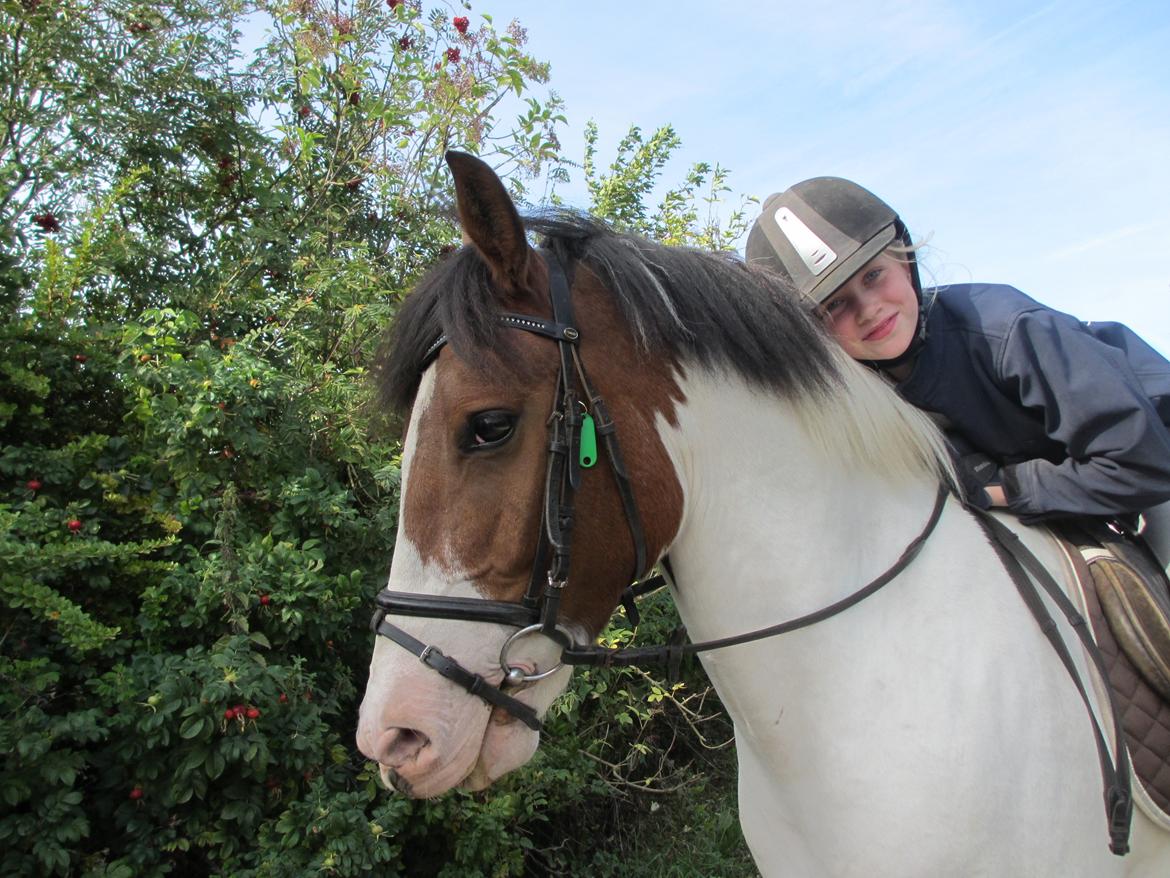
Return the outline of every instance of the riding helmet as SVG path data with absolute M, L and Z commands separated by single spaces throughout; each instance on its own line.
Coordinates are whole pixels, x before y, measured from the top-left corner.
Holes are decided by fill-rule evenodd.
M 909 248 L 912 242 L 908 231 L 893 209 L 866 189 L 848 180 L 834 177 L 817 177 L 799 183 L 766 199 L 762 213 L 750 230 L 746 246 L 747 263 L 762 265 L 788 279 L 802 296 L 819 305 L 890 244 L 897 242 Z M 921 287 L 913 251 L 907 251 L 912 281 L 921 305 Z

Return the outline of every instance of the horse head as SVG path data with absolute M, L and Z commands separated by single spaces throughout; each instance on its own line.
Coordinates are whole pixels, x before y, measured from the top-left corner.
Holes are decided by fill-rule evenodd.
M 577 259 L 571 236 L 545 254 L 530 246 L 524 224 L 499 177 L 481 160 L 461 153 L 448 153 L 466 245 L 433 268 L 400 309 L 382 369 L 383 393 L 390 403 L 410 410 L 404 441 L 399 528 L 387 594 L 398 595 L 388 610 L 398 642 L 377 637 L 357 737 L 362 752 L 380 763 L 384 780 L 413 796 L 432 796 L 456 786 L 478 790 L 529 759 L 538 745 L 539 717 L 568 682 L 570 669 L 558 667 L 562 644 L 592 642 L 611 614 L 624 587 L 662 554 L 679 526 L 683 495 L 672 463 L 658 438 L 657 424 L 670 421 L 679 395 L 671 356 L 648 356 L 595 271 Z M 559 606 L 553 618 L 514 639 L 521 624 L 463 607 L 521 608 L 543 594 L 551 566 L 561 568 L 552 587 Z M 579 464 L 579 422 L 587 413 L 621 436 L 619 457 L 588 468 Z M 565 287 L 573 316 L 554 313 L 552 285 Z M 555 523 L 547 540 L 546 506 Z M 401 620 L 395 607 L 413 615 Z

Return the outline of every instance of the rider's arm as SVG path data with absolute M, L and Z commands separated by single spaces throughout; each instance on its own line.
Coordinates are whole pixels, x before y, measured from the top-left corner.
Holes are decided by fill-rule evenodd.
M 1122 351 L 1097 339 L 1073 318 L 1046 308 L 1020 313 L 1003 344 L 996 365 L 1001 385 L 1017 394 L 1021 405 L 1041 415 L 1047 434 L 1067 449 L 1067 458 L 1058 463 L 1038 458 L 1003 467 L 1003 493 L 1007 506 L 1020 515 L 1073 514 L 1110 515 L 1139 511 L 1170 499 L 1170 434 Z

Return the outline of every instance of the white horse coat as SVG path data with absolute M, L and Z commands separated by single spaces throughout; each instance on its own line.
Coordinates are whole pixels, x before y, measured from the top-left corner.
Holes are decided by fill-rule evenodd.
M 834 618 L 781 637 L 704 654 L 702 661 L 735 723 L 740 769 L 740 818 L 752 853 L 764 876 L 1055 876 L 1170 876 L 1170 837 L 1135 809 L 1131 853 L 1122 859 L 1109 852 L 1097 755 L 1087 713 L 1064 667 L 1032 618 L 977 522 L 951 500 L 936 530 L 910 568 L 879 592 Z M 682 526 L 669 552 L 679 610 L 693 640 L 722 637 L 826 607 L 886 570 L 921 530 L 929 514 L 937 485 L 927 472 L 911 478 L 899 465 L 848 467 L 841 446 L 866 437 L 824 434 L 835 427 L 826 418 L 817 437 L 786 406 L 764 398 L 731 379 L 698 375 L 687 382 L 678 427 L 659 426 L 687 496 Z M 1044 530 L 1015 528 L 1051 571 L 1064 568 L 1058 548 Z M 854 406 L 889 406 L 876 378 L 856 369 Z M 1065 632 L 1084 679 L 1089 673 L 1078 640 Z

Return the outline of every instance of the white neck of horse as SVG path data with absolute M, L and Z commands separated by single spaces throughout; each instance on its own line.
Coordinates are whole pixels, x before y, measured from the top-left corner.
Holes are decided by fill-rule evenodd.
M 915 478 L 894 478 L 874 460 L 855 464 L 836 458 L 811 434 L 792 405 L 733 380 L 699 373 L 683 381 L 686 401 L 678 411 L 679 427 L 660 426 L 660 432 L 683 485 L 686 509 L 669 557 L 679 585 L 678 602 L 694 637 L 719 636 L 811 611 L 833 602 L 884 571 L 922 529 L 931 511 L 938 481 L 925 470 Z
M 971 874 L 1042 874 L 1016 869 L 1021 861 L 1051 865 L 1051 874 L 1128 875 L 1106 849 L 1095 750 L 1076 692 L 973 519 L 951 500 L 918 558 L 884 589 L 838 615 L 797 632 L 704 654 L 704 665 L 734 721 L 740 764 L 740 818 L 762 875 L 874 875 L 866 863 L 883 862 L 882 875 L 958 874 L 941 863 L 971 863 Z M 677 429 L 660 422 L 661 435 L 684 487 L 685 508 L 679 532 L 669 551 L 677 605 L 693 641 L 755 630 L 829 606 L 889 569 L 930 517 L 938 481 L 926 467 L 894 477 L 883 454 L 851 465 L 804 426 L 795 406 L 731 381 L 694 373 L 684 381 Z M 1051 824 L 1061 839 L 1089 839 L 1066 854 L 1019 837 L 1020 827 Z M 1026 541 L 1052 569 L 1060 569 L 1053 545 L 1043 532 L 1027 529 Z M 869 403 L 888 391 L 856 372 Z M 854 437 L 885 429 L 864 414 Z M 1010 810 L 987 790 L 1012 790 Z M 949 826 L 951 831 L 922 834 L 925 827 Z

